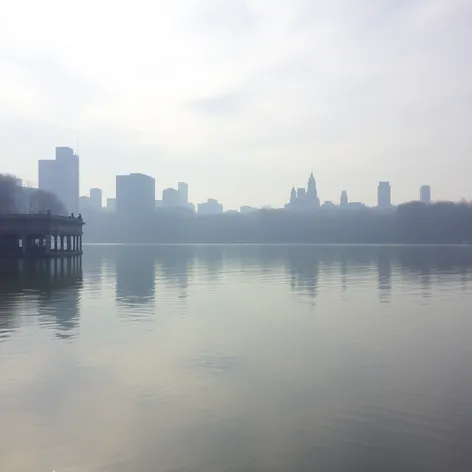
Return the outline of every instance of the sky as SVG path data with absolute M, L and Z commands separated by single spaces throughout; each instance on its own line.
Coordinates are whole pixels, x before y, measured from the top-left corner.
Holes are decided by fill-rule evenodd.
M 156 195 L 184 180 L 189 183 L 189 199 L 195 203 L 214 197 L 230 209 L 245 205 L 280 207 L 288 201 L 291 188 L 305 186 L 310 172 L 314 172 L 321 201 L 338 201 L 342 190 L 347 190 L 350 200 L 375 204 L 378 180 L 391 181 L 393 204 L 418 198 L 421 184 L 431 184 L 433 200 L 472 199 L 472 140 L 469 133 L 472 120 L 472 2 L 468 0 L 182 0 L 82 0 L 78 2 L 49 0 L 19 0 L 3 4 L 0 24 L 0 172 L 14 173 L 28 182 L 37 184 L 37 159 L 53 158 L 55 146 L 79 147 L 82 196 L 92 187 L 102 187 L 105 197 L 115 196 L 115 175 L 139 171 L 156 178 Z

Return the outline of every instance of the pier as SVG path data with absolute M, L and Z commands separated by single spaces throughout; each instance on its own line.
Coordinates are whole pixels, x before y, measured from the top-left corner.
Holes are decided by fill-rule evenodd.
M 36 214 L 2 214 L 0 218 L 0 257 L 17 258 L 29 258 L 78 256 L 82 254 L 83 219 L 79 217 L 54 216 L 49 214 L 40 215 Z

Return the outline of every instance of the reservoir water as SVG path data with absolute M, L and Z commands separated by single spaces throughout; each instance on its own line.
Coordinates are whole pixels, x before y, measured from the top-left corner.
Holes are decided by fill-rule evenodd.
M 0 471 L 5 472 L 75 472 L 350 471 L 374 472 L 405 471 L 472 471 L 472 247 L 278 246 L 86 246 L 81 261 L 0 266 Z

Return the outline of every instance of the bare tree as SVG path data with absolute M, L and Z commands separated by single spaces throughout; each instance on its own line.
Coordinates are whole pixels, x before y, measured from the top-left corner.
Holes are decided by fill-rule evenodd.
M 66 215 L 66 211 L 65 207 L 61 201 L 54 193 L 47 191 L 36 189 L 29 192 L 27 201 L 28 205 L 28 213 L 33 214 L 45 214 L 49 212 L 53 215 Z
M 17 180 L 14 176 L 6 174 L 0 174 L 0 213 L 14 213 L 17 211 L 18 193 L 18 185 Z

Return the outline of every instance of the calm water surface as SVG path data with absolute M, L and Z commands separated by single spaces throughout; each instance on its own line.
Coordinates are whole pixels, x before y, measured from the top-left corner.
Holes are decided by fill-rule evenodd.
M 87 246 L 82 260 L 61 266 L 3 267 L 0 285 L 0 472 L 12 472 L 267 471 L 472 471 L 472 247 L 413 247 L 167 246 Z

